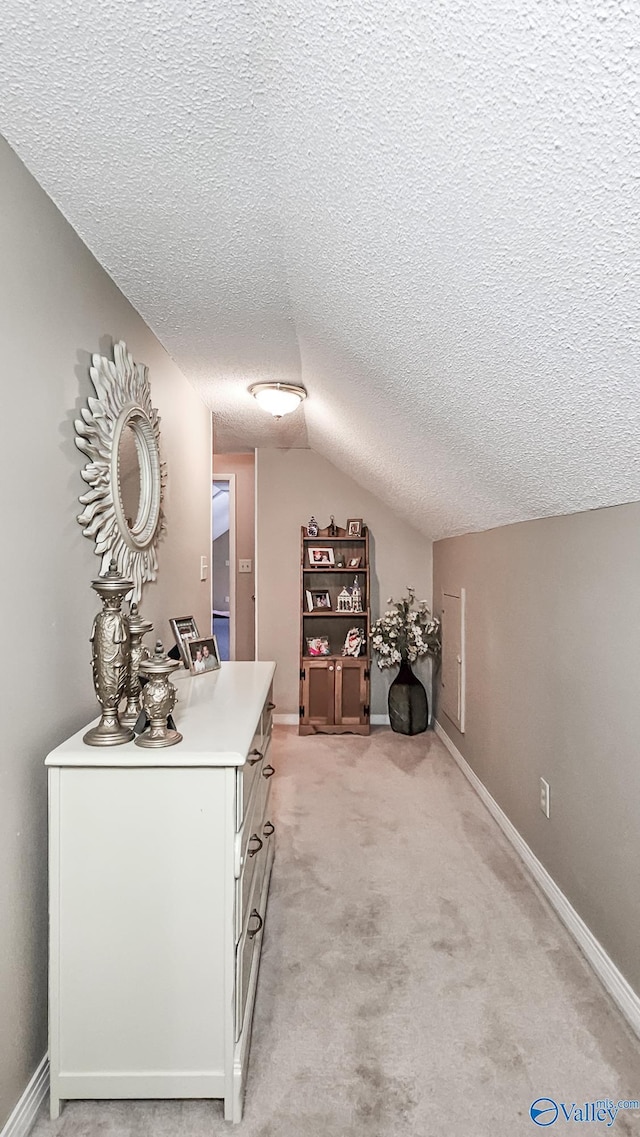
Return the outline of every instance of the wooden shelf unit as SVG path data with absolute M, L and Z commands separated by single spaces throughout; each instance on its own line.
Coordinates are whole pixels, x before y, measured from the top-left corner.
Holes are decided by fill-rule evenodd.
M 320 529 L 317 537 L 307 537 L 306 527 L 301 528 L 300 581 L 300 678 L 299 733 L 303 735 L 318 733 L 347 733 L 368 734 L 370 729 L 370 590 L 369 533 L 365 526 L 359 539 L 348 535 L 345 529 L 336 526 L 336 536 L 329 535 L 329 529 Z M 363 610 L 359 612 L 336 611 L 338 594 L 356 578 L 361 589 Z M 362 628 L 364 635 L 362 654 L 357 657 L 341 655 L 347 633 L 352 626 Z M 309 548 L 332 548 L 335 558 L 345 561 L 343 567 L 310 565 Z M 308 610 L 306 591 L 329 592 L 332 608 Z M 328 637 L 331 654 L 320 656 L 308 655 L 307 638 Z M 348 560 L 361 557 L 359 568 L 347 567 Z

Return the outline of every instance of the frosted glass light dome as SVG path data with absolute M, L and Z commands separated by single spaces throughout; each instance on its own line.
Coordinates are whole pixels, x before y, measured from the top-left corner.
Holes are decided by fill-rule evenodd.
M 262 408 L 272 414 L 276 419 L 294 411 L 306 397 L 306 391 L 302 386 L 276 383 L 261 383 L 250 386 L 249 391 L 254 397 Z

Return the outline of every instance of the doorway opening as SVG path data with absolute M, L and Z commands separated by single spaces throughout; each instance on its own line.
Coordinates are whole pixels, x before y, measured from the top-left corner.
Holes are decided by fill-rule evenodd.
M 213 477 L 212 489 L 212 631 L 216 637 L 221 660 L 235 659 L 235 572 L 231 570 L 235 563 L 235 475 Z
M 213 461 L 213 543 L 212 554 L 213 622 L 223 644 L 228 630 L 229 655 L 224 657 L 239 661 L 255 659 L 255 458 L 254 452 L 229 452 L 217 453 L 214 448 Z

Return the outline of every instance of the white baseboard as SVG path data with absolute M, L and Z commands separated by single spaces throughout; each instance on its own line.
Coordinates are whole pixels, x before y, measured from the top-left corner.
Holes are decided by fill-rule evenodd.
M 48 1058 L 46 1054 L 41 1061 L 9 1118 L 0 1133 L 0 1137 L 27 1137 L 33 1127 L 39 1108 L 46 1096 L 49 1088 L 49 1065 Z
M 437 734 L 463 773 L 475 790 L 525 865 L 563 923 L 575 940 L 598 977 L 636 1034 L 640 1037 L 640 997 L 630 985 L 556 883 L 510 821 L 451 740 L 439 722 L 435 719 L 434 726 Z
M 299 716 L 295 714 L 286 714 L 274 714 L 273 719 L 274 725 L 298 725 L 299 721 Z M 389 715 L 370 715 L 370 721 L 371 725 L 389 725 Z

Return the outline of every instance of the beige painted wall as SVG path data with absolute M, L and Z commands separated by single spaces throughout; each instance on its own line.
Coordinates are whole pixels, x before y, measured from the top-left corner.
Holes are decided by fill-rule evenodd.
M 109 351 L 111 337 L 125 339 L 135 358 L 149 365 L 152 397 L 161 414 L 162 455 L 167 465 L 166 534 L 160 548 L 159 581 L 145 588 L 141 608 L 169 644 L 168 616 L 191 612 L 208 627 L 209 584 L 199 581 L 199 557 L 210 548 L 210 415 L 162 347 L 7 145 L 0 139 L 0 325 L 3 407 L 0 423 L 2 546 L 2 651 L 0 666 L 3 714 L 0 785 L 0 1130 L 47 1048 L 47 816 L 44 759 L 48 751 L 96 714 L 89 664 L 91 623 L 99 606 L 89 584 L 101 564 L 76 520 L 84 459 L 74 443 L 74 419 L 92 391 L 88 371 L 92 351 Z
M 255 541 L 255 461 L 253 453 L 214 454 L 213 464 L 214 474 L 235 474 L 236 518 L 236 554 L 235 575 L 236 597 L 236 646 L 235 659 L 240 660 L 253 660 L 255 656 Z M 252 573 L 238 573 L 238 563 L 239 559 L 250 559 L 252 563 Z M 215 424 L 214 420 L 214 442 L 215 438 Z
M 343 525 L 348 517 L 362 517 L 370 529 L 371 585 L 372 619 L 376 618 L 387 608 L 387 597 L 399 598 L 409 585 L 415 586 L 420 599 L 431 597 L 431 543 L 392 510 L 314 451 L 259 449 L 257 453 L 257 546 L 258 659 L 275 659 L 278 664 L 274 687 L 277 713 L 297 713 L 299 702 L 299 653 L 300 527 L 314 515 L 322 528 L 328 524 L 333 513 L 337 523 Z M 381 673 L 374 662 L 372 669 L 372 714 L 386 714 L 388 686 L 396 671 Z M 427 663 L 416 671 L 428 682 Z
M 464 737 L 442 716 L 447 733 L 636 991 L 640 992 L 640 895 L 637 884 L 640 853 L 640 701 L 640 503 L 568 516 L 535 521 L 437 542 L 434 547 L 434 604 L 438 610 L 443 588 L 467 588 L 467 716 Z M 551 785 L 551 816 L 548 821 L 539 808 L 539 779 L 542 775 Z

